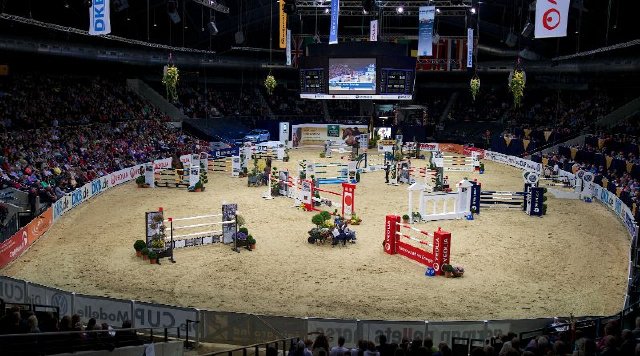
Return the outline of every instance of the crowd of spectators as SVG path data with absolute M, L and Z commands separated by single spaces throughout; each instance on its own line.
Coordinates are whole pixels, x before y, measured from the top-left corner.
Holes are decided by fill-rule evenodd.
M 640 355 L 640 316 L 636 321 L 636 329 L 632 330 L 626 329 L 622 331 L 618 321 L 611 321 L 605 325 L 603 336 L 593 339 L 582 330 L 555 332 L 521 341 L 516 334 L 512 333 L 486 340 L 483 344 L 471 346 L 468 354 L 466 344 L 460 344 L 463 350 L 457 350 L 455 344 L 451 346 L 445 342 L 440 342 L 436 346 L 431 338 L 416 338 L 412 340 L 404 338 L 398 343 L 388 343 L 385 334 L 378 336 L 379 341 L 377 345 L 373 341 L 360 340 L 354 348 L 346 348 L 344 337 L 339 337 L 336 346 L 331 347 L 328 338 L 323 335 L 316 336 L 315 341 L 307 340 L 300 340 L 292 346 L 288 356 L 447 356 L 458 355 L 485 356 L 563 356 L 567 355 L 584 356 L 627 356 Z
M 13 352 L 24 354 L 43 354 L 39 351 L 46 350 L 47 354 L 78 351 L 83 350 L 112 350 L 117 347 L 141 345 L 142 341 L 134 330 L 130 330 L 132 326 L 131 321 L 127 320 L 123 321 L 121 328 L 117 329 L 106 323 L 98 324 L 95 318 L 90 318 L 86 324 L 82 323 L 79 315 L 65 316 L 59 319 L 53 312 L 40 312 L 36 313 L 26 310 L 21 310 L 17 305 L 0 312 L 0 335 L 15 335 L 11 337 L 0 337 L 0 348 L 10 356 Z M 48 334 L 53 332 L 66 334 Z
M 124 84 L 100 79 L 88 80 L 79 77 L 77 82 L 67 77 L 54 78 L 44 77 L 40 79 L 51 85 L 50 90 L 57 91 L 59 95 L 50 94 L 20 77 L 11 82 L 12 92 L 2 92 L 5 99 L 0 101 L 0 122 L 4 123 L 0 128 L 0 189 L 11 187 L 29 192 L 31 199 L 39 195 L 41 203 L 48 204 L 88 182 L 117 170 L 155 159 L 198 150 L 208 144 L 166 127 L 166 118 L 151 106 L 126 90 Z M 78 97 L 62 92 L 63 85 L 68 86 Z
M 298 117 L 310 120 L 307 122 L 317 122 L 324 119 L 324 110 L 322 101 L 318 100 L 308 100 L 299 98 L 299 93 L 295 90 L 290 90 L 282 86 L 278 86 L 270 96 L 265 92 L 263 92 L 269 106 L 274 114 L 280 116 L 288 116 L 293 118 Z
M 232 85 L 225 86 L 217 85 L 209 85 L 206 89 L 200 84 L 196 86 L 183 85 L 179 86 L 178 95 L 179 101 L 178 105 L 182 110 L 185 115 L 191 118 L 231 117 L 246 117 L 263 118 L 268 117 L 269 112 L 268 109 L 253 90 Z
M 553 166 L 557 164 L 559 168 L 575 170 L 581 169 L 595 173 L 595 183 L 605 186 L 608 190 L 617 194 L 623 202 L 632 208 L 634 204 L 640 204 L 640 157 L 639 153 L 640 141 L 640 115 L 637 115 L 623 122 L 605 130 L 601 129 L 594 134 L 586 137 L 583 143 L 562 147 L 557 151 L 546 156 Z

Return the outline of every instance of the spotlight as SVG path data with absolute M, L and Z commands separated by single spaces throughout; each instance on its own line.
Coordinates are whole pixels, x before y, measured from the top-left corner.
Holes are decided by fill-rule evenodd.
M 214 21 L 211 21 L 207 26 L 209 30 L 211 36 L 214 36 L 218 34 L 218 30 L 216 25 Z
M 324 14 L 328 14 L 330 12 L 329 8 L 325 8 L 324 12 L 326 13 Z
M 441 13 L 441 10 L 438 8 L 436 8 L 436 13 Z
M 367 15 L 368 14 L 367 10 L 364 9 L 362 10 L 364 15 Z
M 404 8 L 402 6 L 398 6 L 400 7 L 397 7 L 396 12 L 400 14 L 404 12 Z
M 68 1 L 65 1 L 64 6 L 64 8 L 69 9 L 70 5 L 69 5 Z
M 476 14 L 476 10 L 473 6 L 470 10 L 471 14 Z

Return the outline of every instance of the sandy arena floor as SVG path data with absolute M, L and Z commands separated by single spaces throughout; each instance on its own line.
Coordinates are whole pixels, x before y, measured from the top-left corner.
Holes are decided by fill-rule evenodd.
M 364 174 L 356 190 L 356 211 L 363 219 L 363 224 L 354 228 L 358 235 L 358 243 L 342 248 L 307 244 L 307 235 L 313 214 L 292 208 L 292 200 L 282 197 L 268 201 L 260 198 L 264 188 L 248 188 L 245 180 L 211 173 L 206 193 L 189 193 L 184 189 L 138 189 L 133 182 L 113 189 L 69 212 L 27 253 L 1 273 L 70 291 L 212 309 L 277 315 L 377 319 L 481 320 L 486 319 L 546 317 L 560 315 L 607 315 L 617 312 L 622 307 L 626 285 L 629 240 L 621 223 L 604 206 L 572 200 L 559 200 L 548 194 L 548 215 L 541 219 L 527 216 L 524 212 L 509 210 L 485 211 L 474 220 L 442 221 L 419 225 L 431 232 L 440 227 L 452 233 L 451 263 L 467 269 L 463 278 L 453 279 L 424 277 L 425 268 L 404 257 L 385 255 L 382 245 L 385 214 L 404 214 L 407 208 L 407 185 L 395 187 L 384 185 L 384 172 Z M 163 206 L 167 216 L 178 217 L 220 212 L 222 202 L 236 202 L 257 242 L 257 250 L 234 253 L 229 246 L 220 244 L 176 250 L 176 264 L 150 265 L 135 257 L 132 245 L 135 240 L 144 238 L 144 212 Z M 487 190 L 523 190 L 520 170 L 485 161 L 487 173 L 483 175 L 463 173 L 448 174 L 452 183 L 466 176 L 479 179 Z M 278 168 L 297 169 L 297 160 L 303 158 L 320 161 L 316 151 L 292 151 L 290 163 L 274 162 Z M 415 160 L 414 164 L 425 166 L 425 162 Z

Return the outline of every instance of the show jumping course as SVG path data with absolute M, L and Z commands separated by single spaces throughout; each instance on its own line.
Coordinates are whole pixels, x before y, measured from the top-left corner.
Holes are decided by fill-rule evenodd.
M 389 254 L 400 254 L 433 269 L 436 274 L 443 274 L 441 267 L 445 264 L 449 264 L 451 249 L 451 234 L 438 228 L 433 234 L 413 227 L 407 224 L 401 223 L 401 217 L 394 215 L 387 215 L 385 225 L 384 251 Z M 431 242 L 426 240 L 401 233 L 401 227 L 431 238 Z M 415 246 L 407 242 L 402 241 L 403 238 L 419 245 Z M 422 245 L 426 245 L 430 250 L 425 249 Z

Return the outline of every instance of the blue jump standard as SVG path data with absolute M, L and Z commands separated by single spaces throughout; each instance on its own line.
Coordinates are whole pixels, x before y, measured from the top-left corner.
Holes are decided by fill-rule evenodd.
M 355 184 L 356 182 L 355 180 L 341 179 L 323 179 L 319 178 L 321 179 L 317 179 L 317 184 L 321 185 L 322 184 L 333 184 L 350 183 Z

